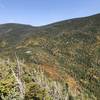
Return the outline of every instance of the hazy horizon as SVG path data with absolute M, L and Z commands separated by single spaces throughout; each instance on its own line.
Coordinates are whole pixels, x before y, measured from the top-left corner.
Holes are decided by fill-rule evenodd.
M 37 0 L 32 0 L 28 1 L 22 0 L 0 0 L 0 12 L 1 16 L 0 17 L 0 24 L 9 23 L 17 23 L 26 24 L 34 26 L 40 26 L 49 24 L 60 21 L 65 20 L 71 19 L 74 18 L 84 17 L 89 16 L 100 13 L 100 1 L 97 0 L 93 1 L 88 0 L 80 1 L 78 0 L 74 2 L 71 0 L 43 0 L 45 1 Z
M 0 23 L 1 24 L 18 24 L 29 25 L 35 27 L 39 27 L 48 25 L 58 22 L 70 20 L 72 19 L 83 18 L 95 15 L 100 14 L 100 13 L 95 13 L 97 14 L 94 14 L 86 16 L 74 17 L 76 18 L 72 17 L 74 18 L 65 19 L 63 20 L 64 19 L 56 21 L 47 23 L 48 24 L 35 25 L 29 23 L 25 23 L 15 22 L 9 22 L 5 23 L 7 22 L 3 23 Z

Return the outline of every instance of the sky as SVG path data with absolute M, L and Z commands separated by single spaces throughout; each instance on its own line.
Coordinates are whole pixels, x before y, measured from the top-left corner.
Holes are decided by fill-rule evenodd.
M 39 26 L 48 24 L 59 21 L 74 18 L 87 16 L 95 14 L 100 13 L 100 0 L 0 0 L 0 24 L 5 23 L 16 23 L 29 24 L 35 26 Z

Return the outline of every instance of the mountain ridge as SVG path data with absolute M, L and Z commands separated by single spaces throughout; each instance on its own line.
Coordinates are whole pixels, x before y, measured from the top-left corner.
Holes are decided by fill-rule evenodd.
M 54 99 L 57 94 L 55 96 L 48 93 L 52 91 L 54 91 L 51 88 L 52 84 L 56 87 L 53 88 L 57 89 L 57 87 L 61 88 L 63 90 L 54 90 L 58 91 L 59 95 L 59 99 L 64 100 L 68 100 L 66 99 L 62 99 L 62 97 L 63 93 L 65 98 L 67 94 L 67 97 L 72 99 L 73 100 L 78 100 L 76 99 L 83 100 L 99 100 L 100 96 L 99 94 L 100 90 L 100 36 L 100 14 L 96 14 L 96 15 L 88 17 L 82 18 L 78 18 L 59 22 L 44 26 L 40 27 L 34 27 L 29 25 L 15 24 L 6 24 L 0 25 L 0 59 L 2 63 L 2 59 L 6 61 L 4 62 L 12 61 L 9 63 L 13 66 L 12 68 L 16 74 L 18 70 L 16 68 L 16 63 L 15 59 L 17 54 L 19 60 L 21 61 L 21 65 L 23 69 L 23 72 L 22 79 L 25 83 L 25 85 L 27 88 L 25 96 L 26 96 L 27 100 L 31 99 L 37 94 L 40 99 L 38 100 L 42 100 L 43 96 L 43 89 L 38 89 L 39 93 L 36 92 L 36 94 L 32 94 L 34 90 L 34 83 L 36 86 L 36 90 L 42 83 L 42 81 L 40 82 L 42 76 L 44 71 L 46 78 L 43 78 L 46 83 L 43 83 L 42 88 L 46 87 L 47 95 L 45 92 L 45 95 L 54 98 L 49 100 L 56 100 L 58 99 Z M 10 79 L 12 76 L 9 70 L 9 66 L 5 63 L 1 64 L 1 68 L 2 70 L 0 72 L 2 77 L 0 83 L 2 87 L 0 87 L 1 91 L 5 93 L 6 89 L 6 86 L 8 86 L 8 79 L 10 82 L 10 86 L 13 87 L 11 81 L 15 82 L 13 78 Z M 6 76 L 4 78 L 3 75 L 3 70 L 6 74 L 5 75 L 9 75 L 9 76 L 6 80 Z M 67 87 L 65 91 L 64 90 L 62 86 Z M 36 70 L 33 68 L 39 68 L 38 70 L 36 69 Z M 51 80 L 50 84 L 47 82 Z M 33 78 L 33 75 L 37 77 Z M 33 74 L 36 72 L 37 71 L 37 74 Z M 6 82 L 7 83 L 3 84 L 2 83 Z M 10 88 L 7 88 L 9 90 L 10 92 Z M 42 73 L 40 69 L 42 69 Z M 10 93 L 6 93 L 7 95 Z M 41 73 L 41 75 L 38 74 Z M 11 60 L 6 60 L 9 59 Z M 50 99 L 45 99 L 48 100 Z
M 54 22 L 44 25 L 38 26 L 28 24 L 16 23 L 6 23 L 0 24 L 0 25 L 11 24 L 23 25 L 35 27 L 42 27 L 54 24 L 61 22 L 73 20 L 86 18 L 90 17 L 99 16 L 100 16 L 100 13 L 96 13 L 98 14 L 94 14 L 82 17 L 71 18 L 70 20 L 70 18 L 66 20 L 67 19 L 63 20 Z

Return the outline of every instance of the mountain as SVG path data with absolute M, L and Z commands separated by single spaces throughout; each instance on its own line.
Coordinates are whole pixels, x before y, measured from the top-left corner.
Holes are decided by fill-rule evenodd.
M 12 100 L 15 98 L 15 100 L 19 100 L 19 97 L 23 96 L 25 100 L 100 100 L 100 93 L 99 95 L 100 89 L 100 13 L 95 15 L 81 18 L 77 18 L 63 21 L 43 26 L 38 27 L 34 27 L 29 25 L 17 24 L 11 23 L 5 24 L 1 24 L 0 27 L 0 62 L 0 96 L 1 100 L 9 100 L 9 98 Z

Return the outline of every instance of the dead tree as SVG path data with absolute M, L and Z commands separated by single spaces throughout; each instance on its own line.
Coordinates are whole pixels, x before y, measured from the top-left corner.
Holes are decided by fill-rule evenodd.
M 14 70 L 12 65 L 9 63 L 8 63 L 12 73 L 18 85 L 19 91 L 20 100 L 24 100 L 25 94 L 25 84 L 23 80 L 22 79 L 22 72 L 23 72 L 22 68 L 20 64 L 20 62 L 16 54 L 15 53 L 16 61 L 16 69 L 17 71 Z

